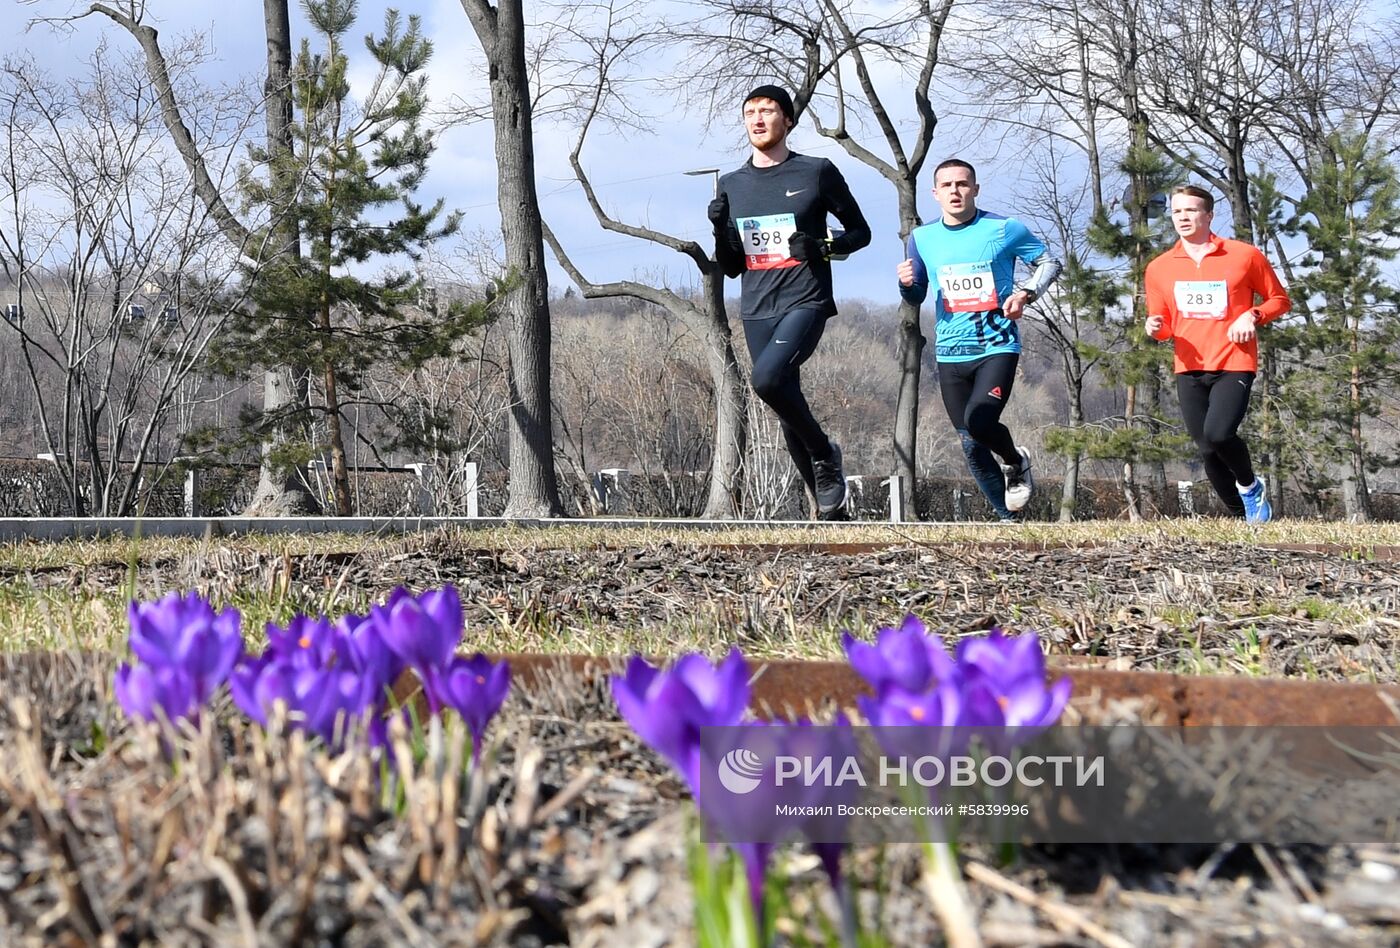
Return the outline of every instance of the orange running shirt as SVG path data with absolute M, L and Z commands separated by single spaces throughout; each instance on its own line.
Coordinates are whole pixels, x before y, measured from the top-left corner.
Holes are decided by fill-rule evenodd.
M 1239 316 L 1254 308 L 1258 327 L 1289 311 L 1291 302 L 1269 262 L 1253 244 L 1211 235 L 1209 250 L 1198 265 L 1189 255 L 1179 240 L 1174 247 L 1151 261 L 1145 272 L 1146 313 L 1165 317 L 1163 328 L 1155 339 L 1174 339 L 1174 371 L 1257 371 L 1257 338 L 1240 345 L 1227 339 L 1228 328 Z

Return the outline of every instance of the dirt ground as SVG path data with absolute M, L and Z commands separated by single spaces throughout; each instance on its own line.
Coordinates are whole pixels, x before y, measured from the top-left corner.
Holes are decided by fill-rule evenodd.
M 394 815 L 365 791 L 375 777 L 357 764 L 246 730 L 226 703 L 181 743 L 174 771 L 157 742 L 125 723 L 108 699 L 115 654 L 0 656 L 0 748 L 0 944 L 80 944 L 109 933 L 113 944 L 461 944 L 682 945 L 694 942 L 684 846 L 694 813 L 677 779 L 618 722 L 603 680 L 566 679 L 512 698 L 495 730 L 487 764 L 462 788 L 445 779 L 442 759 L 397 766 L 405 805 Z M 1129 668 L 1396 682 L 1400 653 L 1400 564 L 1386 558 L 1162 538 L 1032 548 L 1006 544 L 907 544 L 887 549 L 750 548 L 660 543 L 627 547 L 475 549 L 450 536 L 428 535 L 368 553 L 289 555 L 217 543 L 140 565 L 137 596 L 198 587 L 220 600 L 246 601 L 258 589 L 282 608 L 368 601 L 398 586 L 458 585 L 468 610 L 468 646 L 508 651 L 673 652 L 696 645 L 714 653 L 734 642 L 756 657 L 837 657 L 840 628 L 866 633 L 911 611 L 950 636 L 998 624 L 1042 631 L 1054 654 Z M 983 939 L 994 945 L 1400 945 L 1400 848 L 1240 846 L 1026 847 L 1009 864 L 975 846 L 962 854 Z M 916 847 L 856 852 L 848 870 L 866 882 L 865 909 L 893 945 L 938 945 L 943 939 L 919 882 Z M 780 863 L 797 882 L 783 944 L 822 940 L 816 918 L 835 914 L 815 857 L 791 848 Z M 117 563 L 14 572 L 27 585 L 95 596 L 124 590 L 131 570 Z M 878 904 L 872 882 L 879 874 L 888 887 Z
M 135 578 L 138 598 L 197 587 L 220 601 L 247 602 L 250 589 L 276 598 L 277 609 L 322 610 L 329 595 L 351 608 L 382 597 L 398 585 L 417 589 L 455 583 L 467 610 L 467 647 L 507 652 L 673 653 L 688 647 L 715 653 L 735 643 L 755 657 L 840 658 L 839 630 L 870 631 L 912 612 L 950 639 L 995 625 L 1041 632 L 1053 655 L 1093 661 L 1115 668 L 1390 682 L 1400 680 L 1400 559 L 1287 547 L 1204 542 L 1172 535 L 1068 544 L 960 543 L 839 544 L 833 549 L 795 545 L 753 546 L 659 543 L 628 547 L 478 549 L 449 533 L 399 540 L 388 550 L 296 555 L 223 544 L 192 546 L 188 554 L 143 562 Z M 130 566 L 118 563 L 10 571 L 17 582 L 90 595 L 126 590 Z

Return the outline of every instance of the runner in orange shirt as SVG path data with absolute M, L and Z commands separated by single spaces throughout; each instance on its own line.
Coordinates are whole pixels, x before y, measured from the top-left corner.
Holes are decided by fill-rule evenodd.
M 1267 522 L 1273 514 L 1261 479 L 1254 474 L 1248 447 L 1236 433 L 1245 415 L 1257 366 L 1257 327 L 1286 313 L 1292 304 L 1269 262 L 1257 248 L 1245 242 L 1221 238 L 1211 232 L 1214 198 L 1208 191 L 1191 184 L 1174 189 L 1171 199 L 1172 222 L 1181 241 L 1148 264 L 1145 275 L 1148 334 L 1157 340 L 1173 339 L 1179 399 L 1186 427 L 1197 445 L 1209 480 L 1228 509 L 1254 523 Z

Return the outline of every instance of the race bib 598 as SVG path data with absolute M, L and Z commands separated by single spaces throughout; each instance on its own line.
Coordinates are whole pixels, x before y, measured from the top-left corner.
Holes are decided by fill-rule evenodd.
M 1225 281 L 1179 281 L 1174 283 L 1174 295 L 1178 317 L 1185 319 L 1201 319 L 1220 320 L 1226 317 L 1228 306 L 1228 297 Z
M 795 215 L 789 213 L 757 217 L 739 218 L 738 223 L 746 258 L 747 270 L 763 270 L 797 266 L 799 262 L 791 258 L 789 252 L 789 240 L 796 231 Z
M 951 264 L 940 267 L 937 272 L 944 308 L 947 312 L 982 312 L 997 309 L 999 305 L 994 276 L 989 261 L 974 263 Z

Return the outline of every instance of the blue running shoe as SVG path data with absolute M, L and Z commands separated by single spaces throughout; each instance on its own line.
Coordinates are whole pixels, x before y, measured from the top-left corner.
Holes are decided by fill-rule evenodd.
M 1272 516 L 1271 504 L 1266 497 L 1263 479 L 1256 476 L 1254 483 L 1250 488 L 1238 487 L 1245 508 L 1246 521 L 1253 523 L 1264 523 L 1270 521 Z

